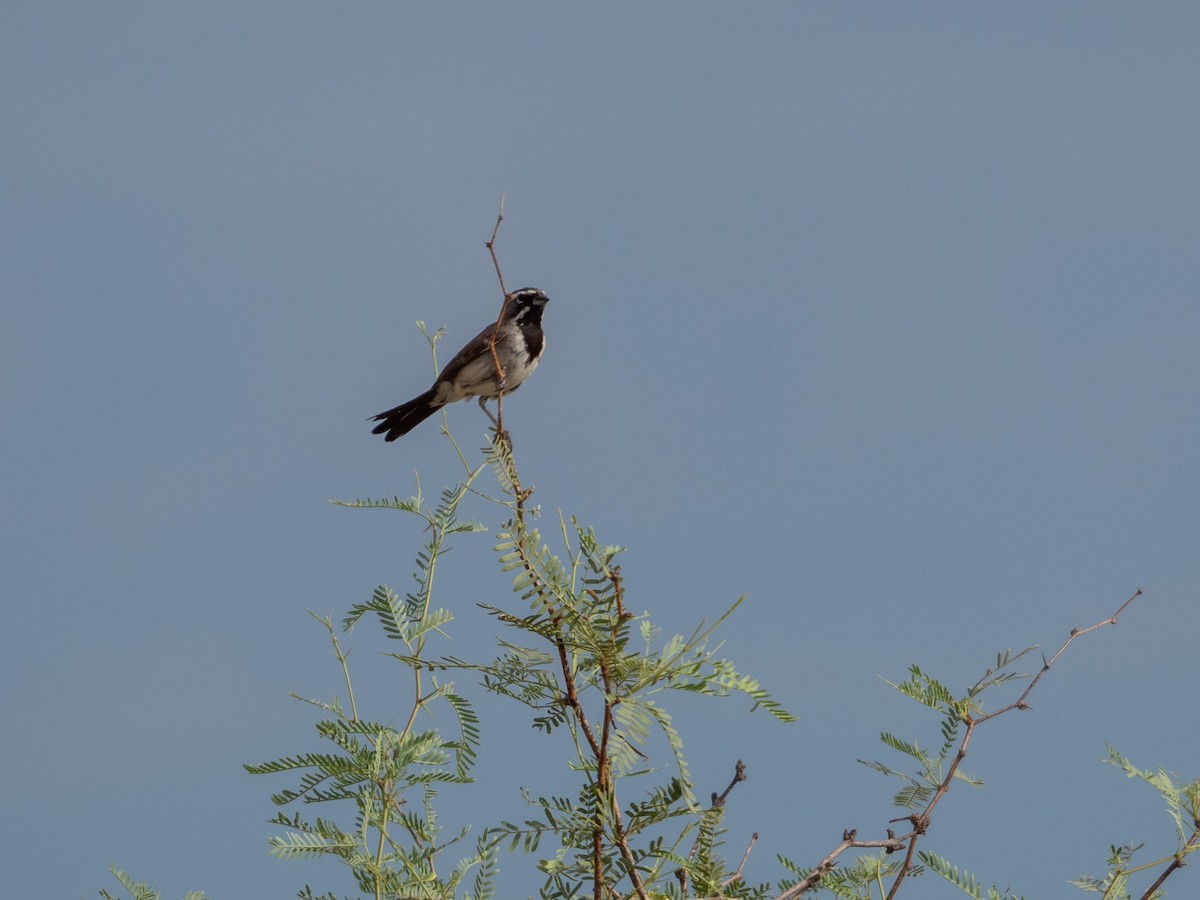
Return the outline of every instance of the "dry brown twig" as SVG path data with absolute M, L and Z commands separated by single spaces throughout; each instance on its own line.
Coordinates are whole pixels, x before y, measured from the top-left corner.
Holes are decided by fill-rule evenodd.
M 755 844 L 759 838 L 759 834 L 755 831 L 744 853 L 738 868 L 735 873 L 725 880 L 722 884 L 722 889 L 742 879 L 742 875 L 744 867 Z M 678 869 L 675 874 L 681 885 L 683 895 L 686 896 L 688 883 L 686 870 Z M 726 900 L 723 891 L 720 895 L 713 897 L 701 898 L 701 900 Z
M 1067 648 L 1076 638 L 1108 625 L 1116 625 L 1121 614 L 1144 592 L 1139 587 L 1132 596 L 1110 617 L 1086 628 L 1074 628 L 1067 639 L 1055 654 L 1048 661 L 1043 657 L 1044 664 L 1042 668 L 1032 680 L 1026 689 L 1014 703 L 976 719 L 974 723 L 979 724 L 1014 709 L 1025 709 L 1029 708 L 1025 701 L 1041 679 Z
M 735 873 L 723 882 L 722 887 L 726 887 L 735 882 L 741 880 L 744 867 L 755 844 L 759 838 L 759 834 L 754 832 Z
M 738 783 L 747 780 L 746 767 L 742 759 L 737 759 L 735 766 L 735 773 L 730 783 L 724 791 L 719 794 L 713 790 L 711 794 L 711 807 L 715 809 L 722 808 L 729 795 Z M 744 866 L 754 845 L 760 836 L 754 833 L 735 874 L 724 882 L 722 886 L 727 886 L 741 878 Z M 674 875 L 681 885 L 681 892 L 685 897 L 688 892 L 688 874 L 685 868 L 681 867 L 674 870 Z M 694 860 L 700 846 L 701 836 L 697 835 L 689 853 L 688 860 Z M 719 898 L 704 898 L 704 900 L 719 900 Z
M 502 425 L 502 405 L 505 374 L 495 349 L 495 345 L 510 297 L 506 289 L 501 268 L 495 249 L 495 245 L 499 229 L 503 219 L 504 195 L 501 194 L 498 213 L 491 237 L 485 244 L 491 256 L 502 292 L 503 300 L 489 346 L 495 369 L 497 381 L 497 415 L 493 418 L 484 405 L 482 397 L 479 404 L 488 414 L 496 428 L 498 439 L 507 438 L 507 434 Z
M 494 417 L 486 406 L 485 398 L 479 397 L 479 405 L 488 416 L 496 430 L 496 441 L 504 445 L 509 452 L 509 471 L 517 501 L 517 516 L 520 521 L 524 522 L 525 504 L 534 488 L 522 488 L 516 473 L 515 464 L 511 459 L 512 443 L 511 437 L 502 424 L 503 387 L 506 374 L 500 363 L 495 347 L 499 332 L 511 295 L 507 291 L 495 246 L 500 226 L 504 218 L 504 195 L 501 194 L 498 212 L 490 239 L 485 244 L 491 257 L 503 295 L 502 303 L 489 345 L 497 380 L 497 413 Z
M 714 791 L 711 795 L 711 803 L 713 807 L 723 807 L 725 802 L 737 783 L 747 780 L 746 768 L 743 761 L 740 758 L 735 765 L 735 773 L 728 787 L 719 795 Z
M 887 839 L 882 841 L 857 841 L 857 830 L 850 829 L 843 832 L 842 841 L 828 854 L 823 858 L 807 877 L 779 896 L 776 900 L 791 900 L 816 887 L 822 877 L 834 868 L 840 855 L 850 849 L 857 848 L 880 848 L 893 852 L 903 848 L 903 842 L 908 836 L 897 838 L 889 828 Z

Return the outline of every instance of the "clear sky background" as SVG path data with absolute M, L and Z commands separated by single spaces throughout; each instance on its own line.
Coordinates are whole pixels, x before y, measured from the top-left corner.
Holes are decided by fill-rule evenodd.
M 415 320 L 449 328 L 448 354 L 494 316 L 500 295 L 485 247 L 502 191 L 508 197 L 499 246 L 508 284 L 546 290 L 548 347 L 539 372 L 505 407 L 523 472 L 547 514 L 573 513 L 622 546 L 630 605 L 678 632 L 750 595 L 728 629 L 726 651 L 800 717 L 784 727 L 734 701 L 686 705 L 680 717 L 701 793 L 724 787 L 739 756 L 752 776 L 730 800 L 731 854 L 759 831 L 750 878 L 777 878 L 775 851 L 814 865 L 850 827 L 881 837 L 897 786 L 854 762 L 886 756 L 881 729 L 935 745 L 937 721 L 886 687 L 914 662 L 961 689 L 1003 648 L 1058 644 L 1145 589 L 1122 623 L 1077 641 L 1032 697 L 1033 711 L 981 728 L 965 767 L 988 786 L 951 792 L 923 846 L 1028 897 L 1069 896 L 1066 879 L 1102 871 L 1109 843 L 1147 841 L 1149 854 L 1173 852 L 1173 829 L 1156 795 L 1099 762 L 1109 741 L 1138 763 L 1200 777 L 1194 679 L 1200 618 L 1200 114 L 1200 7 L 1195 4 L 577 4 L 71 3 L 7 4 L 0 29 L 0 586 L 3 609 L 0 865 L 5 897 L 94 897 L 113 861 L 172 896 L 200 888 L 219 898 L 292 896 L 302 884 L 352 893 L 339 866 L 280 862 L 266 855 L 270 794 L 288 782 L 245 775 L 240 765 L 317 747 L 311 711 L 286 695 L 339 692 L 338 669 L 307 610 L 339 614 L 384 582 L 404 588 L 422 532 L 405 516 L 334 508 L 326 499 L 412 494 L 415 471 L 431 494 L 458 477 L 457 463 L 434 422 L 389 446 L 364 420 L 426 388 L 432 365 Z M 444 792 L 447 826 L 526 816 L 517 789 L 558 770 L 559 747 L 528 729 L 519 709 L 480 702 L 486 727 L 478 788 Z M 514 602 L 484 535 L 463 539 L 448 559 L 441 602 L 460 616 L 439 652 L 487 655 L 495 634 L 475 602 Z M 399 716 L 408 687 L 366 630 L 354 637 L 365 705 L 375 718 Z M 477 446 L 486 420 L 464 403 L 448 414 L 464 446 Z M 532 859 L 504 858 L 504 897 L 529 890 Z M 1167 888 L 1195 896 L 1200 873 L 1186 869 Z M 959 896 L 929 875 L 911 896 Z M 469 509 L 495 532 L 496 507 Z

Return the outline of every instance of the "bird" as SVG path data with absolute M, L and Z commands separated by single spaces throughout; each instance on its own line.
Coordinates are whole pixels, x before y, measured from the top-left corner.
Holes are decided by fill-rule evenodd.
M 379 423 L 372 430 L 372 434 L 384 434 L 387 442 L 394 441 L 447 404 L 469 397 L 478 397 L 481 408 L 491 416 L 484 404 L 487 399 L 516 390 L 537 367 L 545 348 L 545 338 L 542 327 L 543 308 L 549 299 L 542 290 L 526 287 L 508 294 L 500 320 L 490 324 L 464 346 L 446 365 L 428 390 L 409 401 L 369 418 Z M 498 384 L 496 366 L 497 359 L 503 374 Z M 490 350 L 495 333 L 495 360 Z

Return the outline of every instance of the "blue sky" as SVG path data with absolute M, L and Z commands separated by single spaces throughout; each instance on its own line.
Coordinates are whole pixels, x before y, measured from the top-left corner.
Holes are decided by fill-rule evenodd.
M 1058 644 L 1145 588 L 1121 624 L 1078 641 L 1032 697 L 1034 711 L 981 728 L 966 767 L 989 782 L 981 792 L 955 791 L 937 814 L 926 847 L 1027 896 L 1063 896 L 1066 879 L 1102 870 L 1109 843 L 1147 841 L 1150 853 L 1172 852 L 1172 829 L 1156 797 L 1097 761 L 1110 741 L 1137 763 L 1197 777 L 1194 664 L 1200 617 L 1200 353 L 1199 9 L 1193 4 L 344 5 L 253 3 L 27 4 L 7 9 L 0 35 L 0 460 L 0 592 L 6 617 L 4 728 L 0 730 L 5 890 L 13 896 L 94 897 L 113 861 L 173 895 L 290 896 L 305 882 L 348 893 L 337 868 L 281 863 L 266 856 L 271 780 L 246 777 L 240 766 L 314 745 L 311 715 L 286 694 L 330 695 L 339 673 L 306 609 L 338 613 L 382 583 L 404 586 L 421 530 L 400 516 L 336 509 L 326 499 L 411 494 L 415 471 L 430 492 L 457 477 L 455 459 L 433 424 L 386 446 L 364 420 L 427 387 L 431 361 L 414 321 L 449 328 L 448 353 L 494 316 L 498 293 L 485 247 L 501 192 L 508 198 L 499 247 L 509 286 L 537 285 L 550 295 L 543 367 L 505 408 L 523 470 L 545 512 L 573 514 L 624 546 L 629 604 L 678 632 L 748 594 L 725 648 L 800 718 L 782 727 L 730 701 L 681 713 L 700 790 L 722 789 L 738 756 L 750 766 L 727 817 L 732 847 L 760 832 L 750 877 L 776 878 L 775 851 L 814 864 L 851 828 L 881 834 L 895 786 L 853 762 L 882 756 L 881 729 L 933 743 L 936 728 L 885 687 L 914 662 L 958 687 L 972 682 L 1000 648 Z M 486 708 L 480 794 L 445 797 L 453 823 L 524 816 L 519 793 L 560 757 L 507 710 Z M 494 634 L 473 603 L 509 598 L 485 535 L 454 550 L 442 602 L 460 615 L 446 652 L 487 654 Z M 362 676 L 383 719 L 400 677 L 359 634 Z M 449 412 L 456 435 L 471 447 L 486 421 L 464 403 Z M 505 859 L 508 892 L 525 890 L 528 859 Z M 926 877 L 921 897 L 957 896 Z M 471 511 L 495 530 L 493 506 Z

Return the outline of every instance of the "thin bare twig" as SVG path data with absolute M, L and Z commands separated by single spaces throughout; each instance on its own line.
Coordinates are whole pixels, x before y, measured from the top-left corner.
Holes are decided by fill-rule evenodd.
M 722 887 L 726 887 L 742 878 L 743 869 L 746 863 L 754 845 L 759 838 L 759 833 L 753 833 L 750 841 L 746 849 L 736 872 L 722 883 Z
M 739 759 L 735 765 L 735 773 L 732 780 L 726 789 L 720 795 L 715 791 L 711 793 L 711 808 L 716 809 L 722 808 L 726 800 L 736 784 L 747 779 L 744 762 Z M 675 870 L 675 877 L 680 880 L 683 896 L 687 895 L 687 870 L 681 867 Z M 702 834 L 698 833 L 693 843 L 688 856 L 689 861 L 693 861 L 696 857 L 702 840 Z M 739 866 L 738 875 L 725 882 L 726 885 L 740 876 L 742 866 Z M 756 832 L 751 843 L 751 848 L 758 837 Z M 745 864 L 745 856 L 741 864 Z M 748 857 L 749 847 L 746 852 Z
M 500 199 L 498 214 L 491 238 L 485 245 L 490 252 L 502 292 L 506 298 L 508 293 L 505 287 L 504 281 L 500 265 L 497 258 L 494 247 L 500 225 L 503 220 L 504 194 L 502 193 Z
M 910 871 L 918 836 L 924 834 L 928 827 L 932 811 L 946 793 L 964 758 L 975 729 L 982 723 L 1015 709 L 1028 709 L 1027 699 L 1042 678 L 1076 638 L 1108 625 L 1115 625 L 1123 612 L 1144 592 L 1139 587 L 1132 596 L 1123 603 L 1113 615 L 1087 628 L 1073 628 L 1066 640 L 1055 654 L 1048 660 L 1016 701 L 992 712 L 976 717 L 965 713 L 963 720 L 967 726 L 960 745 L 947 773 L 923 811 L 910 817 L 913 827 L 913 832 L 904 861 L 887 895 L 887 900 L 893 900 L 900 886 Z
M 856 840 L 857 830 L 850 829 L 843 832 L 842 841 L 818 863 L 808 876 L 779 896 L 776 900 L 791 900 L 816 887 L 823 876 L 833 869 L 839 856 L 851 848 L 881 848 L 893 853 L 902 848 L 907 836 L 898 838 L 889 830 L 887 839 L 882 841 L 860 841 Z
M 1041 679 L 1067 648 L 1076 638 L 1108 625 L 1116 625 L 1120 616 L 1134 601 L 1143 594 L 1143 590 L 1139 587 L 1112 616 L 1086 628 L 1077 627 L 1072 629 L 1069 636 L 1059 649 L 1043 666 L 1021 695 L 1014 703 L 975 719 L 976 725 L 1014 709 L 1028 709 L 1026 699 Z
M 498 214 L 490 240 L 485 244 L 491 256 L 503 295 L 502 304 L 489 345 L 495 369 L 497 385 L 497 414 L 494 421 L 498 436 L 506 434 L 502 424 L 502 403 L 505 374 L 496 352 L 495 345 L 510 297 L 506 289 L 501 269 L 495 249 L 495 245 L 499 228 L 503 219 L 504 194 L 501 194 Z M 480 406 L 486 410 L 481 397 Z
M 777 897 L 776 900 L 794 900 L 805 892 L 816 887 L 822 877 L 836 866 L 838 858 L 849 849 L 864 848 L 883 848 L 889 853 L 906 850 L 905 858 L 887 896 L 888 900 L 893 900 L 901 884 L 911 869 L 917 841 L 926 832 L 931 820 L 931 813 L 948 790 L 967 752 L 975 730 L 980 724 L 1014 709 L 1028 709 L 1027 699 L 1040 680 L 1075 639 L 1107 625 L 1116 625 L 1123 612 L 1144 592 L 1139 588 L 1113 615 L 1087 628 L 1074 628 L 1065 642 L 1049 660 L 1045 660 L 1042 668 L 1015 702 L 989 713 L 974 718 L 968 713 L 963 716 L 966 729 L 950 767 L 923 811 L 894 821 L 908 821 L 913 828 L 910 832 L 897 838 L 889 828 L 887 841 L 857 841 L 855 829 L 845 831 L 841 842 L 817 864 L 808 876 Z M 1173 862 L 1162 875 L 1156 886 L 1180 866 Z M 1200 824 L 1190 843 L 1200 839 Z M 1142 899 L 1147 900 L 1153 892 L 1153 887 Z

